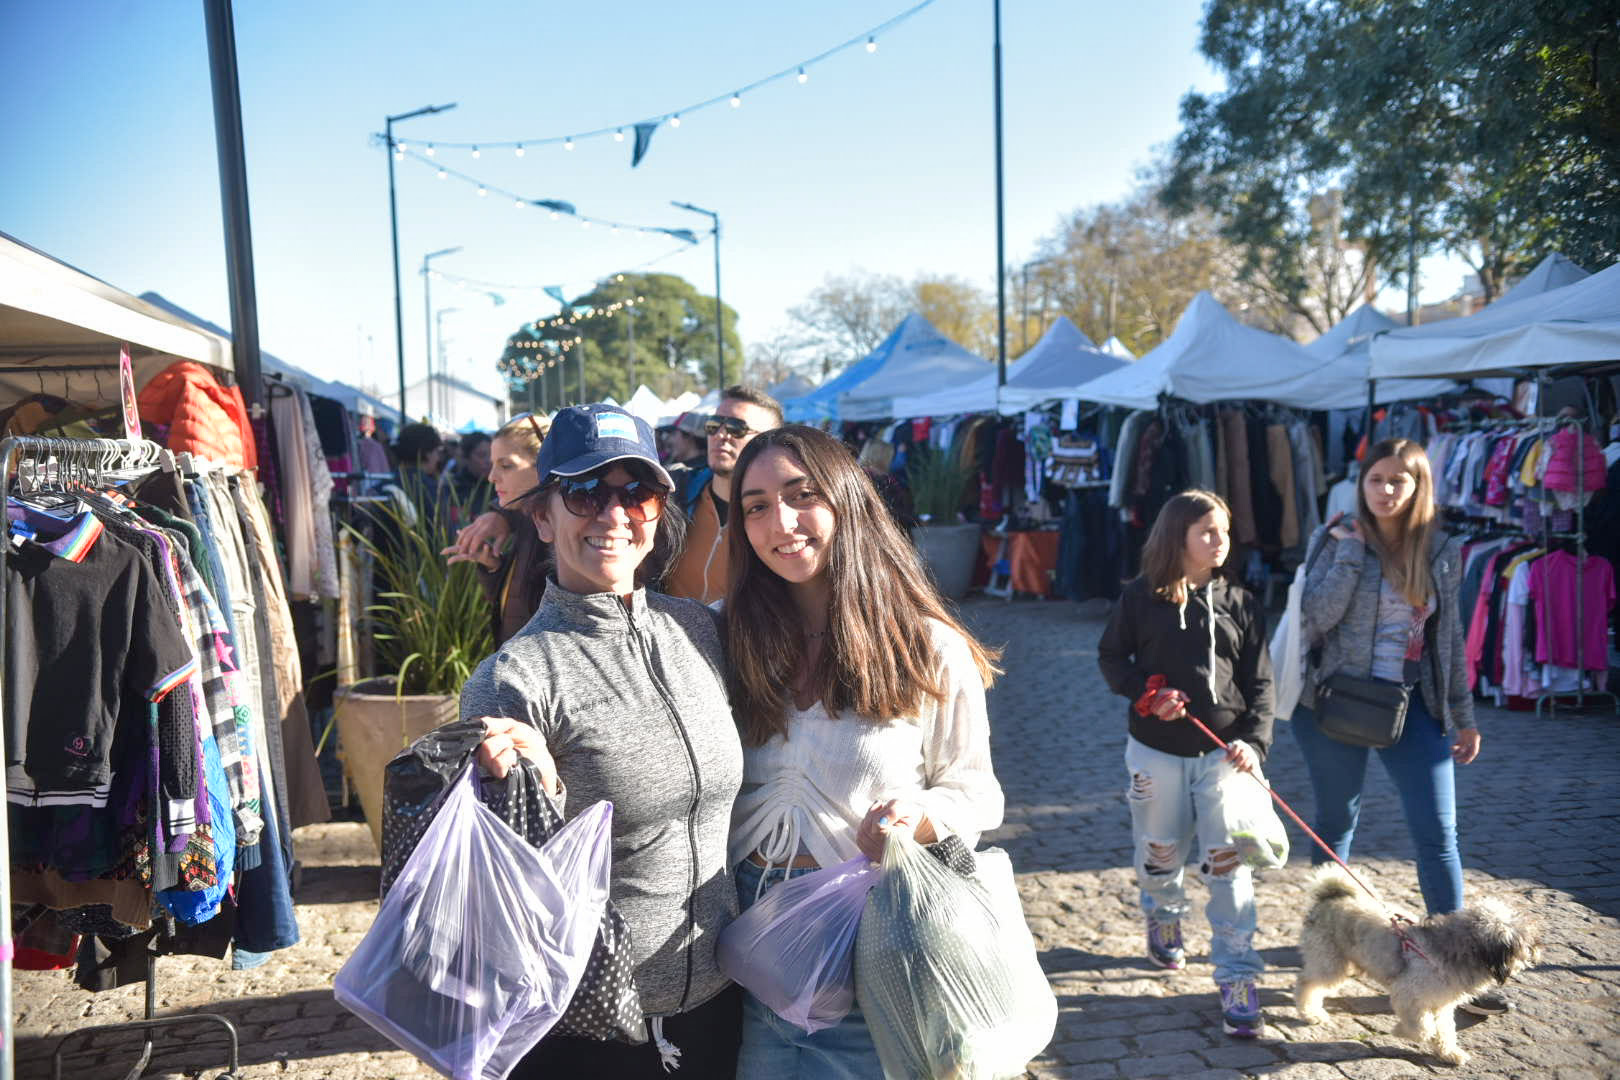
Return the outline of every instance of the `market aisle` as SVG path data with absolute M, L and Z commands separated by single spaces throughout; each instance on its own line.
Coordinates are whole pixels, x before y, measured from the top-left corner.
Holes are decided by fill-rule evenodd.
M 1035 1069 L 1040 1077 L 1379 1077 L 1450 1075 L 1386 1034 L 1394 1026 L 1381 993 L 1357 987 L 1331 1001 L 1332 1026 L 1299 1028 L 1289 1011 L 1306 840 L 1296 835 L 1294 863 L 1260 881 L 1261 948 L 1272 967 L 1262 984 L 1273 1037 L 1246 1045 L 1219 1035 L 1207 963 L 1207 923 L 1188 919 L 1189 970 L 1173 974 L 1151 969 L 1143 958 L 1123 797 L 1122 702 L 1108 693 L 1094 665 L 1101 621 L 1078 616 L 1074 604 L 972 601 L 968 618 L 988 641 L 1007 643 L 1006 674 L 990 701 L 997 768 L 1009 797 L 1008 823 L 999 835 L 1021 873 L 1027 912 L 1063 1008 L 1052 1052 Z M 1463 851 L 1470 891 L 1492 888 L 1536 908 L 1547 925 L 1543 966 L 1518 983 L 1519 1013 L 1471 1025 L 1461 1035 L 1473 1058 L 1466 1076 L 1597 1077 L 1611 1075 L 1620 1051 L 1620 873 L 1609 859 L 1620 822 L 1613 794 L 1620 782 L 1620 722 L 1612 717 L 1539 721 L 1524 715 L 1481 711 L 1486 740 L 1481 762 L 1459 772 Z M 330 979 L 375 913 L 376 865 L 365 826 L 346 822 L 300 830 L 299 850 L 306 867 L 299 899 L 304 941 L 255 972 L 231 972 L 218 961 L 176 957 L 160 961 L 159 1013 L 210 1010 L 232 1017 L 243 1035 L 243 1076 L 346 1080 L 431 1075 L 334 1004 Z M 138 1017 L 142 1002 L 138 986 L 93 996 L 74 990 L 62 974 L 18 973 L 19 1078 L 47 1077 L 55 1037 L 79 1026 Z M 1397 904 L 1420 909 L 1392 790 L 1374 767 L 1358 849 L 1369 874 Z M 161 1041 L 148 1077 L 214 1076 L 223 1060 L 214 1037 L 199 1026 L 194 1038 Z M 65 1073 L 80 1080 L 123 1076 L 139 1043 L 118 1035 L 70 1057 Z M 1270 770 L 1279 790 L 1309 817 L 1309 793 L 1292 739 L 1283 730 Z
M 1354 983 L 1328 1001 L 1333 1024 L 1306 1029 L 1293 1018 L 1291 1006 L 1308 839 L 1293 828 L 1290 866 L 1259 878 L 1260 948 L 1270 967 L 1261 984 L 1269 1037 L 1248 1043 L 1222 1035 L 1207 958 L 1208 926 L 1201 913 L 1203 887 L 1189 870 L 1189 891 L 1198 910 L 1185 923 L 1190 964 L 1182 973 L 1163 972 L 1147 963 L 1133 877 L 1123 758 L 1124 702 L 1107 691 L 1095 664 L 1102 619 L 1079 617 L 1073 604 L 972 601 L 967 615 L 986 641 L 1007 643 L 1006 674 L 989 699 L 996 767 L 1008 796 L 1007 825 L 997 835 L 1019 871 L 1026 912 L 1062 1007 L 1057 1038 L 1034 1072 L 1042 1078 L 1276 1076 L 1304 1080 L 1439 1075 L 1589 1078 L 1614 1075 L 1620 1044 L 1620 869 L 1598 852 L 1612 852 L 1620 777 L 1620 721 L 1614 717 L 1548 720 L 1482 708 L 1483 753 L 1478 763 L 1458 771 L 1461 841 L 1469 896 L 1488 890 L 1536 910 L 1546 923 L 1543 965 L 1514 984 L 1518 1013 L 1472 1024 L 1460 1036 L 1473 1060 L 1463 1071 L 1435 1065 L 1389 1034 L 1395 1024 L 1380 990 Z M 1390 901 L 1412 913 L 1422 910 L 1394 790 L 1373 764 L 1357 842 L 1357 861 Z M 1268 771 L 1278 792 L 1310 821 L 1311 792 L 1291 733 L 1281 724 Z

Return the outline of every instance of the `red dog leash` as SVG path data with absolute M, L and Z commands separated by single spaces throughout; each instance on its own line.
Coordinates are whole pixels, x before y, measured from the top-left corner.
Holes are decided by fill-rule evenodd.
M 1266 791 L 1279 807 L 1377 904 L 1389 915 L 1392 928 L 1401 942 L 1403 951 L 1409 951 L 1428 959 L 1406 928 L 1412 921 L 1390 911 L 1388 906 L 1302 819 L 1287 802 L 1256 774 L 1249 772 L 1249 776 Z M 1153 715 L 1151 702 L 1167 685 L 1167 678 L 1159 673 L 1149 677 L 1146 691 L 1133 707 L 1143 717 Z M 1191 714 L 1184 712 L 1183 716 L 1193 724 L 1220 748 L 1229 751 L 1231 747 L 1201 721 Z

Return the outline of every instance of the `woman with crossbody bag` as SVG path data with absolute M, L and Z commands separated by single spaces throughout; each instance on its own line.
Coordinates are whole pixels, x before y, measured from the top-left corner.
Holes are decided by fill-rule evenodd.
M 1463 881 L 1457 841 L 1454 765 L 1472 763 L 1479 751 L 1460 615 L 1461 541 L 1444 533 L 1437 522 L 1431 471 L 1424 448 L 1412 440 L 1394 437 L 1371 446 L 1358 490 L 1356 517 L 1322 526 L 1310 540 L 1312 558 L 1300 603 L 1301 629 L 1310 652 L 1307 672 L 1292 726 L 1311 776 L 1317 809 L 1315 828 L 1341 859 L 1349 859 L 1369 751 L 1375 749 L 1400 797 L 1414 846 L 1420 888 L 1429 914 L 1452 912 L 1462 906 Z M 1462 1007 L 1482 1014 L 1507 1011 L 1501 995 L 1489 993 Z M 1313 863 L 1328 862 L 1325 852 L 1312 850 Z

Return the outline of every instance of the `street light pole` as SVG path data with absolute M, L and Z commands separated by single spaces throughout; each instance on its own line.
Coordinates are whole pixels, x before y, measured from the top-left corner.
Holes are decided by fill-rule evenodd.
M 429 359 L 428 379 L 429 409 L 430 413 L 436 409 L 434 394 L 437 389 L 439 401 L 443 407 L 440 419 L 444 422 L 453 424 L 453 419 L 449 415 L 450 396 L 447 382 L 448 374 L 448 365 L 445 347 L 442 320 L 445 315 L 461 311 L 460 307 L 450 307 L 434 312 L 434 318 L 438 348 L 437 365 L 440 379 L 435 382 L 433 357 Z
M 998 387 L 1006 384 L 1006 296 L 1002 106 L 1001 17 L 1001 0 L 994 0 L 993 7 L 994 30 L 993 52 L 995 161 L 997 274 L 998 284 L 998 350 L 997 361 Z
M 721 227 L 719 215 L 715 212 L 688 203 L 672 200 L 672 206 L 710 217 L 712 221 L 712 234 L 714 241 L 715 265 L 715 279 L 717 358 L 717 369 L 718 381 L 722 389 L 726 384 L 724 349 L 723 306 L 721 299 L 721 274 L 720 251 Z
M 388 167 L 390 224 L 392 248 L 392 256 L 399 408 L 403 421 L 408 419 L 406 403 L 402 308 L 395 172 L 394 164 L 396 147 L 392 132 L 393 124 L 419 116 L 438 113 L 457 107 L 455 102 L 446 105 L 424 107 L 407 113 L 387 116 L 385 120 L 385 138 Z
M 459 252 L 462 248 L 458 246 L 429 253 L 423 256 L 422 271 L 424 286 L 425 355 L 428 363 L 430 398 L 430 412 L 432 408 L 431 400 L 432 376 L 434 351 L 433 346 L 433 335 L 434 321 L 431 300 L 431 259 Z

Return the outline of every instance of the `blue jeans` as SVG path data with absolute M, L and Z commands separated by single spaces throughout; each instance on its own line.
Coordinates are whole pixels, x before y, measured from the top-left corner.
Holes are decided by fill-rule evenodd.
M 1456 911 L 1462 905 L 1463 883 L 1456 831 L 1454 765 L 1446 732 L 1424 703 L 1420 692 L 1413 692 L 1402 737 L 1393 746 L 1376 751 L 1400 797 L 1415 849 L 1419 884 L 1429 915 Z M 1317 806 L 1315 830 L 1341 859 L 1348 861 L 1358 817 L 1369 749 L 1341 743 L 1320 733 L 1312 710 L 1301 705 L 1294 712 L 1291 725 L 1310 774 Z M 1312 845 L 1313 866 L 1330 861 L 1324 852 Z
M 1234 779 L 1237 771 L 1219 750 L 1196 758 L 1163 753 L 1128 737 L 1125 758 L 1130 780 L 1126 797 L 1131 810 L 1137 875 L 1142 910 L 1160 923 L 1178 923 L 1189 907 L 1184 885 L 1185 865 L 1196 837 L 1202 875 L 1210 894 L 1204 910 L 1212 929 L 1210 956 L 1218 983 L 1255 976 L 1264 969 L 1264 961 L 1251 944 L 1257 923 L 1251 869 L 1236 858 L 1221 796 L 1221 781 Z
M 858 1005 L 837 1025 L 810 1033 L 780 1017 L 750 993 L 744 993 L 742 1039 L 736 1074 L 739 1080 L 882 1080 L 883 1072 L 873 1040 Z M 766 890 L 790 878 L 813 872 L 814 868 L 762 868 L 745 859 L 735 871 L 740 908 L 745 910 L 755 902 L 762 879 Z

